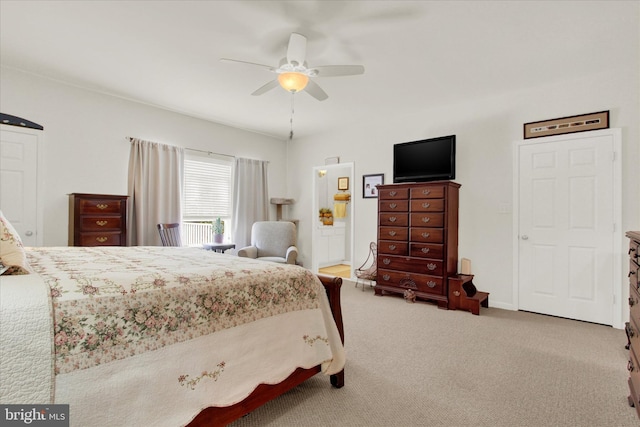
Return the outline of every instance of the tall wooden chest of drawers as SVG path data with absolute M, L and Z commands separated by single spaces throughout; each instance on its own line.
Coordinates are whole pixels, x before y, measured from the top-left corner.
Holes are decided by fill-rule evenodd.
M 460 185 L 451 181 L 437 181 L 428 183 L 396 184 L 378 186 L 378 268 L 375 295 L 382 295 L 384 291 L 403 294 L 437 302 L 440 308 L 448 308 L 448 277 L 457 275 L 458 251 L 458 198 Z
M 69 197 L 69 246 L 127 246 L 127 204 L 128 196 L 71 193 Z
M 628 399 L 630 405 L 635 407 L 640 418 L 640 277 L 640 258 L 639 254 L 640 250 L 640 231 L 630 231 L 625 234 L 630 239 L 628 255 L 629 253 L 629 300 L 630 312 L 629 321 L 626 327 L 629 340 L 628 369 L 630 374 L 628 382 L 630 393 Z

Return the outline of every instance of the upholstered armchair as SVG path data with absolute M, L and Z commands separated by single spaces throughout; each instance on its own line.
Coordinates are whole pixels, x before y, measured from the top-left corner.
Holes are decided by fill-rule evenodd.
M 298 251 L 296 244 L 296 228 L 294 223 L 287 221 L 261 221 L 253 224 L 251 232 L 251 245 L 238 250 L 237 254 L 238 256 L 290 264 L 295 264 L 297 259 Z

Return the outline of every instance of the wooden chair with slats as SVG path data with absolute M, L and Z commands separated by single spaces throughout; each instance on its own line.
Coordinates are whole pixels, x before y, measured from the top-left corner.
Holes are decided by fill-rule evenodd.
M 182 246 L 180 228 L 180 223 L 172 223 L 162 224 L 157 224 L 157 226 L 161 240 L 163 246 Z

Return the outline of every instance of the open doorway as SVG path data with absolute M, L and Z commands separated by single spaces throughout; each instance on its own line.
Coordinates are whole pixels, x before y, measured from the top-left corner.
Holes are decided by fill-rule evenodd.
M 351 278 L 352 273 L 351 264 L 338 264 L 319 268 L 318 272 L 321 274 L 340 277 L 348 279 Z
M 353 256 L 354 213 L 352 197 L 354 182 L 354 167 L 352 163 L 338 164 L 319 166 L 313 168 L 312 191 L 312 214 L 314 219 L 312 230 L 312 272 L 347 278 L 351 278 L 353 274 L 353 268 L 352 264 Z

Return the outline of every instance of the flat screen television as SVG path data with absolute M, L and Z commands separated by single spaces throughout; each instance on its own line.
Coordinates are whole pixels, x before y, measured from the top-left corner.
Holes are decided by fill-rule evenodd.
M 393 183 L 422 182 L 440 180 L 450 180 L 455 178 L 455 151 L 456 135 L 441 137 L 395 144 L 393 152 L 394 163 L 393 170 Z

